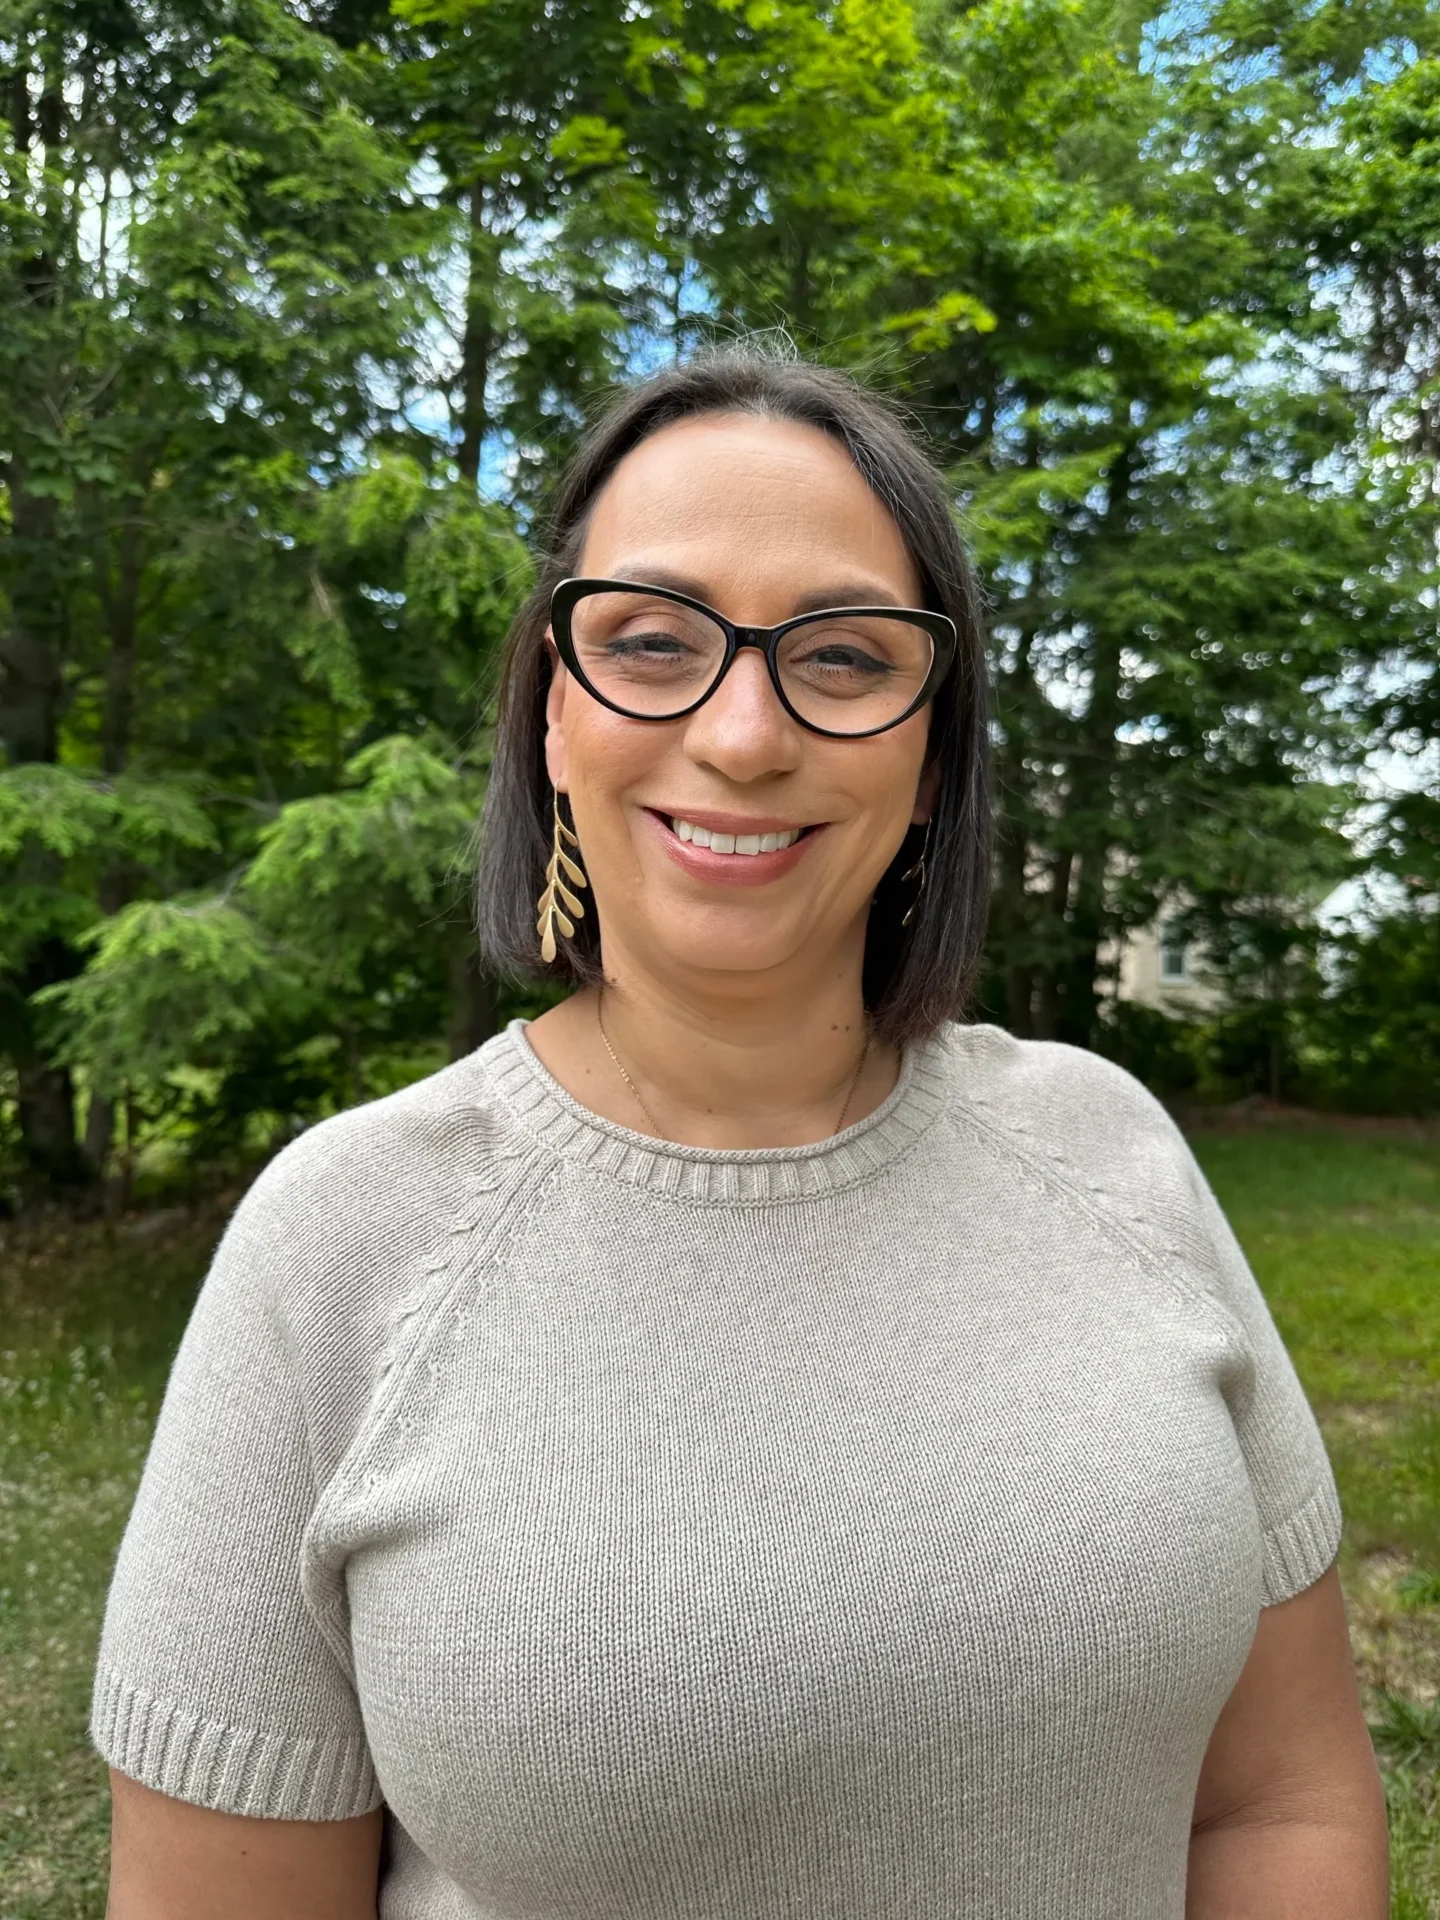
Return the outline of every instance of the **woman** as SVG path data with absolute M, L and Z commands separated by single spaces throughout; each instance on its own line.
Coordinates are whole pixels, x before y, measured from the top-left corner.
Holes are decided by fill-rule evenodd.
M 888 413 L 837 375 L 731 348 L 638 387 L 596 428 L 560 493 L 551 558 L 513 636 L 484 835 L 480 932 L 497 965 L 548 967 L 579 990 L 415 1087 L 315 1127 L 267 1168 L 230 1224 L 181 1349 L 114 1582 L 97 1680 L 93 1733 L 114 1774 L 113 1920 L 490 1916 L 490 1920 L 856 1920 L 965 1915 L 977 1920 L 1381 1920 L 1387 1877 L 1383 1805 L 1354 1681 L 1334 1564 L 1341 1519 L 1321 1437 L 1243 1257 L 1174 1126 L 1134 1080 L 1090 1054 L 957 1024 L 981 938 L 986 867 L 985 708 L 975 597 L 938 478 Z

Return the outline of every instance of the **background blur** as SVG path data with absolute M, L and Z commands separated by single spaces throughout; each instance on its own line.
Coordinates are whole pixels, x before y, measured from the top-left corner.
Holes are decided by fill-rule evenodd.
M 228 1211 L 263 1158 L 311 1121 L 436 1068 L 543 1001 L 477 969 L 466 906 L 499 640 L 531 577 L 531 535 L 587 410 L 619 379 L 741 330 L 784 328 L 803 351 L 858 370 L 901 403 L 945 466 L 989 598 L 1001 830 L 984 1019 L 1111 1053 L 1174 1104 L 1245 1245 L 1324 1428 L 1347 1516 L 1341 1563 L 1365 1700 L 1390 1799 L 1398 1920 L 1440 1920 L 1440 679 L 1435 596 L 1440 398 L 1440 8 L 1422 0 L 392 0 L 0 0 L 0 1474 L 0 1920 L 97 1920 L 104 1906 L 106 1786 L 84 1731 L 99 1609 L 176 1340 Z

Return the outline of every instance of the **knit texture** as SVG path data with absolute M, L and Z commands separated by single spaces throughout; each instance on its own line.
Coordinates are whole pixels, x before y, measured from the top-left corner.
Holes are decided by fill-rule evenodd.
M 386 1806 L 381 1920 L 1183 1920 L 1189 1822 L 1207 1738 L 1249 1652 L 1259 1610 L 1311 1585 L 1335 1558 L 1341 1512 L 1320 1433 L 1253 1277 L 1186 1145 L 1160 1105 L 1118 1068 L 1077 1050 L 959 1026 L 910 1051 L 890 1099 L 835 1139 L 800 1148 L 728 1153 L 655 1143 L 581 1109 L 539 1064 L 519 1022 L 466 1059 L 397 1094 L 318 1125 L 275 1158 L 235 1211 L 184 1336 L 112 1582 L 91 1729 L 107 1761 L 162 1793 L 249 1816 L 330 1820 Z

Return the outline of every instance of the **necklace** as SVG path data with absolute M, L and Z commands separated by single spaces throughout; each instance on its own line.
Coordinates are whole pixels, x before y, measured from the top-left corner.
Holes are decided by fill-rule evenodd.
M 597 1021 L 602 1042 L 617 1071 L 635 1100 L 652 1131 L 662 1139 L 667 1138 L 654 1119 L 634 1082 L 616 1053 L 605 1030 L 603 1018 L 603 986 L 597 998 Z M 870 1037 L 868 1029 L 864 1046 L 849 1084 L 845 1100 L 831 1138 L 842 1131 L 869 1053 Z
M 651 1129 L 658 1137 L 664 1138 L 663 1132 L 655 1121 L 633 1081 L 613 1048 L 605 1031 L 602 1012 L 603 992 L 597 1000 L 597 1018 L 601 1039 L 614 1065 L 634 1098 Z

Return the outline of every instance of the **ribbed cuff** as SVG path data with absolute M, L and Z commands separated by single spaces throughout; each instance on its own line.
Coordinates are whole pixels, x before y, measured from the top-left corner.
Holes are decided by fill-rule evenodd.
M 219 1811 L 259 1818 L 325 1821 L 346 1819 L 371 1811 L 382 1799 L 365 1742 L 233 1726 L 192 1713 L 136 1687 L 106 1667 L 97 1676 L 90 1726 L 91 1739 L 104 1760 L 118 1771 L 165 1795 Z
M 1329 1482 L 1319 1487 L 1310 1500 L 1286 1521 L 1264 1533 L 1264 1606 L 1277 1604 L 1296 1595 L 1319 1579 L 1328 1569 L 1337 1555 L 1342 1529 L 1342 1515 L 1334 1485 Z

